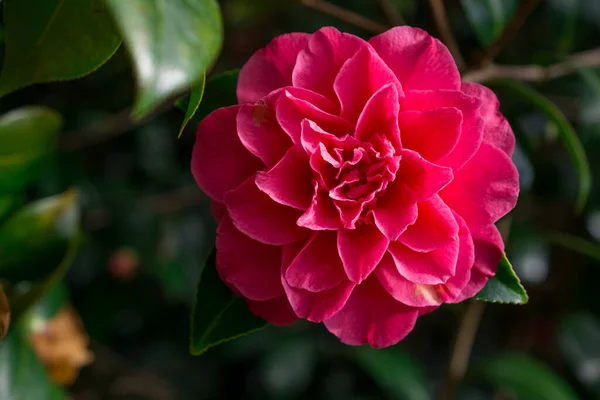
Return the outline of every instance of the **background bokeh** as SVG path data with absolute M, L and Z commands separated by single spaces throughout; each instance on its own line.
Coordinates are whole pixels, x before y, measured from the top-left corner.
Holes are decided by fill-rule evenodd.
M 210 213 L 208 199 L 195 186 L 189 167 L 196 123 L 191 123 L 177 140 L 183 113 L 176 108 L 166 109 L 134 127 L 126 116 L 134 99 L 131 63 L 123 45 L 111 60 L 94 73 L 79 80 L 32 86 L 0 99 L 2 111 L 33 103 L 50 106 L 64 115 L 66 125 L 61 138 L 61 152 L 30 191 L 33 198 L 54 195 L 75 186 L 81 195 L 84 240 L 66 279 L 65 289 L 90 338 L 94 361 L 82 369 L 69 391 L 74 400 L 127 399 L 185 400 L 220 399 L 317 399 L 344 400 L 433 398 L 443 385 L 464 304 L 445 307 L 420 319 L 415 330 L 396 347 L 382 351 L 344 346 L 320 325 L 299 322 L 289 328 L 270 328 L 216 347 L 197 357 L 189 355 L 190 314 L 202 265 L 214 243 L 216 224 Z M 556 386 L 567 386 L 575 399 L 600 399 L 600 185 L 600 68 L 579 68 L 568 76 L 529 84 L 553 102 L 574 126 L 590 162 L 593 184 L 589 203 L 579 215 L 575 211 L 579 175 L 554 123 L 531 100 L 505 88 L 497 88 L 503 111 L 519 138 L 514 159 L 520 171 L 521 197 L 511 217 L 507 252 L 531 299 L 525 306 L 486 304 L 474 344 L 469 367 L 458 394 L 459 399 L 562 399 Z M 547 0 L 540 3 L 495 60 L 499 64 L 524 65 L 548 65 L 563 61 L 569 54 L 600 47 L 600 0 Z M 373 34 L 292 0 L 222 0 L 221 4 L 225 27 L 225 42 L 221 56 L 209 76 L 242 66 L 249 56 L 279 34 L 295 31 L 312 32 L 327 24 L 368 39 Z M 478 59 L 519 7 L 520 1 L 448 1 L 444 4 L 461 52 L 469 64 Z M 428 2 L 421 0 L 393 0 L 393 5 L 409 25 L 420 27 L 438 37 Z M 384 25 L 390 25 L 376 0 L 340 0 L 333 2 Z

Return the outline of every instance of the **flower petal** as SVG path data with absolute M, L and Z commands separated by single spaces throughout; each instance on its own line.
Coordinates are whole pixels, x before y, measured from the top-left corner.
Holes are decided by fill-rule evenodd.
M 516 140 L 513 132 L 506 118 L 500 113 L 499 108 L 500 104 L 494 92 L 490 89 L 480 84 L 468 82 L 463 82 L 461 90 L 465 94 L 479 98 L 482 102 L 480 113 L 483 119 L 483 140 L 498 148 L 511 157 L 515 148 Z
M 325 131 L 338 136 L 342 136 L 346 134 L 351 134 L 354 130 L 353 124 L 338 116 L 339 112 L 339 107 L 324 97 L 313 92 L 303 89 L 290 87 L 286 89 L 277 102 L 277 118 L 281 126 L 293 141 L 296 144 L 300 143 L 301 133 L 301 125 L 304 120 L 309 120 L 313 122 Z
M 247 300 L 247 302 L 250 312 L 264 319 L 270 323 L 277 326 L 285 326 L 293 324 L 298 318 L 294 312 L 286 296 L 281 296 L 277 298 L 265 301 L 257 301 Z
M 373 212 L 374 222 L 381 232 L 390 240 L 397 240 L 407 227 L 416 221 L 418 213 L 415 196 L 404 182 L 397 180 L 389 184 L 385 193 L 382 197 L 377 200 L 376 208 Z
M 319 292 L 333 288 L 341 283 L 346 279 L 342 262 L 338 253 L 336 242 L 336 233 L 332 231 L 324 231 L 314 233 L 290 264 L 285 273 L 284 278 L 291 287 L 302 289 L 312 292 Z
M 443 202 L 439 196 L 435 195 L 428 200 L 418 204 L 418 217 L 414 224 L 410 225 L 398 240 L 403 244 L 415 251 L 424 252 L 431 251 L 442 246 L 449 241 L 453 241 L 458 239 L 459 227 L 454 217 L 451 209 Z
M 281 95 L 281 91 L 271 93 L 271 94 L 253 104 L 246 104 L 241 106 L 236 121 L 238 134 L 241 142 L 250 152 L 260 158 L 269 167 L 277 163 L 283 156 L 288 148 L 292 145 L 292 141 L 279 125 L 277 121 L 274 109 L 274 101 Z
M 305 210 L 310 206 L 314 190 L 313 191 L 312 180 L 313 172 L 309 164 L 309 159 L 306 153 L 301 149 L 297 147 L 291 147 L 285 154 L 285 155 L 270 171 L 259 171 L 256 175 L 256 184 L 259 189 L 270 196 L 273 200 L 281 204 L 303 210 Z
M 389 241 L 374 225 L 362 225 L 352 230 L 344 229 L 338 230 L 337 241 L 337 246 L 346 274 L 350 280 L 358 284 L 367 278 L 380 261 L 388 247 Z
M 299 53 L 292 76 L 293 86 L 308 89 L 321 94 L 333 101 L 338 101 L 332 86 L 343 64 L 361 48 L 368 45 L 364 40 L 351 34 L 343 33 L 332 27 L 325 27 L 312 34 L 306 48 Z
M 424 201 L 430 198 L 451 182 L 453 178 L 452 169 L 434 164 L 424 159 L 418 154 L 411 150 L 404 149 L 402 153 L 402 157 L 399 168 L 396 175 L 396 180 L 402 180 L 408 187 L 417 201 Z
M 479 112 L 481 105 L 481 100 L 458 91 L 437 90 L 435 91 L 414 91 L 406 92 L 406 97 L 401 103 L 401 107 L 402 111 L 425 111 L 448 107 L 452 107 L 461 111 L 463 119 L 460 136 L 456 145 L 448 155 L 438 161 L 437 164 L 450 167 L 455 171 L 461 168 L 477 151 L 482 141 L 483 120 Z
M 376 349 L 396 344 L 410 333 L 414 327 L 419 313 L 417 308 L 409 307 L 393 299 L 378 282 L 376 278 L 372 276 L 354 289 L 350 297 L 342 309 L 336 314 L 323 322 L 327 329 L 344 343 L 350 345 L 357 345 L 368 344 Z
M 460 75 L 453 58 L 446 46 L 423 30 L 407 26 L 393 28 L 369 40 L 369 42 L 398 78 L 405 90 L 443 89 L 458 90 L 460 86 Z
M 367 102 L 358 119 L 355 135 L 356 138 L 362 141 L 370 141 L 371 136 L 384 134 L 398 152 L 402 149 L 400 138 L 400 131 L 398 125 L 398 114 L 399 110 L 398 95 L 398 91 L 392 83 L 382 86 Z
M 252 176 L 236 189 L 227 193 L 224 199 L 224 203 L 234 224 L 241 232 L 262 243 L 274 245 L 284 245 L 304 239 L 309 236 L 310 231 L 298 226 L 295 222 L 301 214 L 301 211 L 276 203 L 266 194 L 258 189 L 255 183 L 255 177 Z
M 257 51 L 246 63 L 241 70 L 239 75 L 237 89 L 237 96 L 239 103 L 254 103 L 274 90 L 286 86 L 290 86 L 292 81 L 292 72 L 299 52 L 304 49 L 307 45 L 311 35 L 306 33 L 292 33 L 279 36 L 274 39 L 264 48 Z
M 474 262 L 475 268 L 487 276 L 494 276 L 496 273 L 498 265 L 502 259 L 502 255 L 504 252 L 504 243 L 501 235 L 496 226 L 492 224 L 486 227 L 474 230 L 472 234 L 475 248 L 475 260 Z
M 312 230 L 334 230 L 339 229 L 342 225 L 340 219 L 338 210 L 333 203 L 326 190 L 320 189 L 317 183 L 315 186 L 315 192 L 311 204 L 304 214 L 299 217 L 297 221 L 297 225 Z
M 235 120 L 240 106 L 219 108 L 203 119 L 199 125 L 192 154 L 191 171 L 198 185 L 209 197 L 222 203 L 224 194 L 228 191 L 236 188 L 259 169 L 263 168 L 263 163 L 246 149 L 242 144 L 237 134 Z M 215 171 L 219 171 L 218 175 Z
M 416 252 L 398 242 L 391 242 L 388 249 L 394 260 L 399 273 L 408 280 L 417 283 L 432 285 L 442 284 L 447 282 L 449 278 L 455 275 L 459 249 L 459 241 L 455 241 L 444 244 L 446 245 L 430 252 Z
M 477 269 L 473 268 L 468 282 L 462 290 L 460 294 L 452 303 L 458 303 L 473 297 L 479 293 L 484 287 L 489 279 L 489 277 L 482 273 Z
M 358 51 L 355 55 L 344 64 L 334 82 L 334 89 L 339 99 L 342 108 L 341 112 L 341 116 L 350 121 L 357 121 L 360 114 L 369 99 L 386 84 L 390 84 L 395 85 L 398 97 L 404 97 L 401 86 L 394 74 L 384 63 L 370 46 L 365 46 Z
M 519 191 L 518 173 L 516 167 L 505 153 L 485 141 L 474 157 L 459 171 L 455 174 L 454 179 L 440 194 L 443 200 L 464 219 L 470 228 L 487 226 L 494 223 L 513 209 L 516 203 Z
M 403 111 L 398 114 L 398 124 L 400 128 L 402 142 L 404 147 L 418 153 L 424 158 L 431 162 L 435 162 L 447 155 L 453 150 L 457 143 L 461 133 L 462 117 L 462 113 L 458 109 L 451 107 L 444 107 L 433 110 L 425 111 Z
M 243 234 L 234 225 L 226 214 L 221 220 L 217 232 L 216 245 L 217 249 L 216 262 L 218 272 L 221 278 L 227 285 L 232 287 L 244 297 L 252 300 L 263 301 L 275 298 L 285 294 L 281 282 L 281 246 L 269 246 L 256 241 Z

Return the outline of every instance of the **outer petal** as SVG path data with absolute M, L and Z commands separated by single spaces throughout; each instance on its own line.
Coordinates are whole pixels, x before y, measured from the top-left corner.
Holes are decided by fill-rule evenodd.
M 277 163 L 283 156 L 292 143 L 287 134 L 282 130 L 277 121 L 274 109 L 276 99 L 281 96 L 282 91 L 277 91 L 260 100 L 253 104 L 248 104 L 242 105 L 237 116 L 237 129 L 240 140 L 245 147 L 253 154 L 260 158 L 267 166 L 271 166 Z
M 282 284 L 292 307 L 294 311 L 300 318 L 304 318 L 312 322 L 320 322 L 330 317 L 339 311 L 343 307 L 355 286 L 353 283 L 345 279 L 339 284 L 332 288 L 318 292 L 313 292 L 292 287 L 287 283 L 286 279 L 282 278 Z M 283 248 L 282 275 L 287 276 L 287 268 L 296 257 L 299 247 L 296 243 Z
M 355 135 L 356 138 L 362 141 L 369 141 L 375 135 L 385 135 L 397 151 L 400 151 L 402 147 L 400 137 L 400 131 L 398 125 L 398 114 L 399 110 L 398 95 L 396 87 L 392 83 L 385 85 L 374 94 L 367 102 L 358 119 Z
M 446 244 L 442 247 L 427 253 L 421 252 L 416 252 L 397 242 L 390 242 L 389 251 L 393 258 L 400 274 L 405 278 L 415 283 L 420 283 L 430 285 L 442 284 L 447 282 L 449 278 L 455 275 L 459 249 L 459 242 L 455 241 Z
M 437 163 L 444 166 L 449 166 L 455 171 L 461 168 L 477 151 L 482 141 L 483 120 L 479 112 L 481 105 L 481 100 L 458 91 L 436 90 L 438 91 L 416 91 L 406 92 L 406 97 L 401 103 L 401 110 L 406 111 L 410 110 L 421 111 L 432 110 L 445 107 L 451 107 L 459 109 L 462 113 L 463 121 L 461 128 L 461 135 L 455 147 L 448 155 L 441 159 Z
M 407 227 L 416 221 L 418 213 L 415 196 L 408 187 L 408 186 L 397 178 L 396 181 L 390 183 L 384 195 L 378 199 L 376 208 L 373 212 L 374 222 L 381 232 L 390 240 L 397 240 Z
M 451 209 L 443 202 L 439 196 L 434 195 L 427 201 L 418 204 L 418 218 L 398 239 L 401 243 L 415 251 L 424 252 L 431 251 L 442 246 L 450 241 L 458 240 L 459 227 L 454 217 Z
M 200 122 L 192 155 L 191 171 L 199 187 L 213 199 L 219 202 L 223 202 L 223 195 L 228 191 L 234 189 L 244 182 L 247 178 L 263 167 L 263 163 L 246 149 L 241 143 L 237 134 L 235 120 L 240 106 L 229 107 L 217 109 Z
M 301 211 L 276 203 L 266 194 L 259 190 L 255 183 L 255 178 L 251 177 L 235 190 L 228 192 L 225 196 L 224 203 L 234 224 L 241 232 L 262 243 L 274 245 L 282 245 L 298 241 L 307 238 L 311 232 L 296 225 L 297 218 L 301 215 Z
M 354 125 L 339 116 L 339 106 L 335 105 L 323 96 L 307 90 L 298 88 L 287 88 L 279 99 L 277 105 L 277 118 L 281 126 L 293 141 L 296 144 L 300 143 L 301 131 L 302 122 L 306 119 L 313 122 L 325 131 L 332 134 L 339 136 L 350 134 L 354 131 Z
M 463 82 L 461 89 L 463 93 L 479 98 L 482 102 L 480 113 L 484 121 L 483 136 L 483 140 L 493 145 L 506 153 L 510 158 L 513 154 L 516 140 L 513 132 L 508 122 L 500 112 L 499 109 L 500 104 L 496 96 L 493 91 L 486 87 L 477 83 Z
M 477 153 L 461 170 L 457 172 L 452 182 L 439 194 L 449 206 L 464 218 L 470 228 L 487 226 L 494 223 L 513 209 L 516 203 L 519 191 L 518 173 L 516 167 L 505 153 L 484 141 Z
M 277 326 L 285 326 L 290 325 L 295 322 L 298 318 L 292 309 L 290 304 L 286 296 L 281 296 L 277 298 L 265 301 L 255 301 L 249 300 L 247 301 L 249 309 L 252 313 L 264 319 L 270 323 Z
M 395 86 L 398 97 L 404 97 L 401 85 L 393 73 L 378 56 L 370 46 L 366 46 L 361 49 L 350 59 L 344 64 L 334 82 L 334 89 L 339 99 L 342 108 L 341 113 L 342 117 L 351 121 L 356 121 L 368 100 L 378 91 L 384 86 L 388 84 Z
M 460 75 L 455 63 L 448 49 L 438 40 L 432 37 L 426 32 L 420 29 L 405 26 L 393 28 L 369 40 L 370 43 L 379 55 L 394 72 L 406 90 L 443 89 L 458 90 L 460 86 Z
M 316 232 L 306 243 L 290 264 L 285 272 L 284 278 L 289 286 L 296 288 L 303 289 L 312 292 L 319 292 L 336 287 L 346 279 L 342 262 L 338 253 L 336 242 L 336 233 L 331 231 Z
M 346 274 L 350 280 L 358 284 L 365 280 L 378 264 L 386 251 L 390 240 L 384 236 L 375 225 L 362 225 L 353 230 L 342 229 L 338 231 L 337 242 L 337 248 L 341 257 Z
M 258 242 L 241 233 L 233 224 L 226 214 L 221 220 L 217 232 L 216 246 L 217 248 L 216 263 L 219 274 L 225 283 L 231 286 L 244 297 L 252 300 L 263 301 L 282 296 L 284 292 L 281 282 L 281 247 L 269 246 Z
M 473 237 L 475 248 L 475 268 L 487 276 L 494 276 L 504 251 L 504 244 L 500 233 L 495 225 L 490 225 L 480 229 L 473 230 Z
M 272 91 L 278 88 L 291 85 L 292 79 L 292 72 L 299 52 L 306 47 L 311 35 L 306 33 L 291 33 L 278 36 L 264 48 L 257 51 L 243 67 L 240 72 L 238 80 L 237 93 L 239 103 L 252 103 L 265 96 Z
M 418 153 L 424 158 L 431 162 L 435 162 L 447 155 L 453 150 L 457 143 L 461 133 L 462 117 L 461 111 L 452 107 L 444 107 L 433 110 L 425 111 L 403 111 L 398 114 L 398 124 L 400 128 L 403 146 Z
M 486 284 L 489 279 L 489 277 L 480 272 L 476 268 L 472 269 L 469 281 L 463 289 L 460 294 L 452 303 L 458 303 L 473 297 L 481 291 Z
M 333 101 L 338 101 L 333 88 L 333 83 L 342 65 L 350 58 L 361 48 L 368 45 L 365 41 L 356 36 L 349 34 L 340 32 L 336 29 L 331 27 L 324 27 L 312 35 L 306 47 L 298 55 L 297 61 L 293 71 L 292 78 L 293 86 L 308 89 L 321 94 Z
M 417 308 L 409 307 L 393 299 L 378 282 L 376 278 L 372 276 L 354 289 L 354 291 L 342 309 L 332 317 L 324 321 L 326 328 L 344 343 L 350 345 L 357 345 L 368 344 L 376 348 L 382 348 L 396 344 L 410 333 L 414 327 L 419 313 Z
M 259 171 L 256 175 L 256 184 L 260 190 L 266 193 L 275 201 L 281 204 L 300 209 L 305 210 L 310 206 L 312 197 L 314 192 L 312 182 L 313 173 L 309 163 L 309 159 L 305 152 L 300 148 L 292 146 L 278 164 L 268 171 Z
M 440 166 L 429 162 L 413 151 L 405 149 L 402 153 L 402 157 L 396 179 L 401 180 L 409 187 L 414 196 L 417 201 L 424 201 L 430 198 L 451 182 L 453 178 L 453 174 L 450 168 Z

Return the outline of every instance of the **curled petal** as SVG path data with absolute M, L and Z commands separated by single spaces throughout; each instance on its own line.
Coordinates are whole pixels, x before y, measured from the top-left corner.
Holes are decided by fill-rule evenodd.
M 415 283 L 434 285 L 446 283 L 451 276 L 455 275 L 459 249 L 459 241 L 454 241 L 448 243 L 441 247 L 430 252 L 416 252 L 398 242 L 391 242 L 389 246 L 389 251 L 393 258 L 399 273 L 405 278 Z
M 374 222 L 381 232 L 390 240 L 397 240 L 400 236 L 408 227 L 416 221 L 418 214 L 418 209 L 416 203 L 416 198 L 408 186 L 398 179 L 389 184 L 385 193 L 382 197 L 378 199 L 376 208 L 373 212 Z
M 501 260 L 504 249 L 504 244 L 501 235 L 496 226 L 492 224 L 486 227 L 473 230 L 473 237 L 475 249 L 475 259 L 474 264 L 476 269 L 477 269 L 486 276 L 494 276 Z
M 284 292 L 281 283 L 281 246 L 269 246 L 254 240 L 243 234 L 234 225 L 226 214 L 221 220 L 217 232 L 216 245 L 217 249 L 216 262 L 218 272 L 223 281 L 233 288 L 244 297 L 252 300 L 263 301 L 282 296 Z
M 460 86 L 460 75 L 453 58 L 446 46 L 423 30 L 407 26 L 393 28 L 369 40 L 369 42 L 398 78 L 406 90 L 443 89 L 458 90 Z
M 373 136 L 378 135 L 385 135 L 396 150 L 400 151 L 402 147 L 400 137 L 400 131 L 398 125 L 398 114 L 399 110 L 398 97 L 398 91 L 392 83 L 385 85 L 374 94 L 367 102 L 358 119 L 355 135 L 356 138 L 362 141 L 370 141 Z
M 326 328 L 344 343 L 350 345 L 357 345 L 368 344 L 373 347 L 380 348 L 396 344 L 410 333 L 414 327 L 419 313 L 417 308 L 407 306 L 397 301 L 389 295 L 374 276 L 372 276 L 354 289 L 350 297 L 341 310 L 330 318 L 324 321 Z
M 241 143 L 236 130 L 236 117 L 240 106 L 233 106 L 215 110 L 200 123 L 198 129 L 192 155 L 191 170 L 196 182 L 201 189 L 214 200 L 222 203 L 225 192 L 236 188 L 259 169 L 264 167 L 263 163 L 246 149 Z M 218 175 L 214 171 L 219 171 Z
M 342 224 L 341 223 L 338 210 L 333 203 L 326 190 L 319 189 L 317 184 L 311 204 L 304 214 L 299 217 L 297 221 L 297 225 L 312 230 L 334 230 L 340 228 Z
M 234 224 L 241 232 L 262 243 L 274 245 L 282 245 L 306 239 L 311 232 L 297 225 L 296 221 L 301 214 L 301 211 L 276 203 L 266 194 L 257 188 L 254 177 L 248 179 L 235 190 L 228 192 L 225 196 L 224 203 Z
M 453 176 L 452 169 L 434 164 L 426 160 L 418 154 L 413 151 L 405 149 L 402 153 L 402 157 L 396 179 L 405 183 L 413 194 L 416 201 L 424 201 L 432 197 L 452 181 Z
M 382 234 L 376 226 L 372 225 L 362 225 L 352 230 L 342 229 L 338 231 L 337 242 L 337 247 L 348 279 L 358 284 L 365 280 L 378 264 L 386 251 L 390 240 Z
M 307 45 L 311 35 L 306 33 L 291 33 L 282 35 L 277 37 L 264 48 L 256 52 L 242 68 L 239 75 L 237 89 L 237 95 L 239 103 L 254 103 L 274 90 L 282 87 L 291 85 L 292 81 L 292 73 L 299 52 L 304 49 Z
M 253 314 L 262 318 L 274 325 L 279 326 L 285 326 L 293 324 L 298 318 L 294 312 L 286 296 L 285 295 L 276 298 L 264 301 L 257 301 L 247 300 L 247 302 L 249 309 Z

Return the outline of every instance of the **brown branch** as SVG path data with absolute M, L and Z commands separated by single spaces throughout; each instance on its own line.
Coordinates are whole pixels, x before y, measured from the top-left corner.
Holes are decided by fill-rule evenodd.
M 503 65 L 491 64 L 478 70 L 474 70 L 463 75 L 463 81 L 480 82 L 484 82 L 492 79 L 501 78 L 506 78 L 534 82 L 540 82 L 558 78 L 571 74 L 578 68 L 587 67 L 600 67 L 600 48 L 594 49 L 571 55 L 566 61 L 545 67 L 536 65 L 526 65 L 522 66 L 512 65 Z
M 380 7 L 386 18 L 392 25 L 397 26 L 404 25 L 405 21 L 401 14 L 391 2 L 391 0 L 377 0 Z
M 430 5 L 432 10 L 432 14 L 438 31 L 442 40 L 448 48 L 452 55 L 460 71 L 465 70 L 466 64 L 461 54 L 456 40 L 452 32 L 450 25 L 443 2 L 443 0 L 429 0 Z
M 523 0 L 520 7 L 505 28 L 500 36 L 488 47 L 483 55 L 479 59 L 476 64 L 481 66 L 492 62 L 504 48 L 515 36 L 517 32 L 521 27 L 529 16 L 540 2 L 540 0 Z
M 474 341 L 485 307 L 484 302 L 473 299 L 468 301 L 463 315 L 462 315 L 454 346 L 448 366 L 446 381 L 444 390 L 441 394 L 441 399 L 446 400 L 453 400 L 459 385 L 466 373 Z
M 389 29 L 389 27 L 371 20 L 359 14 L 343 8 L 322 0 L 300 0 L 306 6 L 339 19 L 343 21 L 361 28 L 372 33 L 379 34 Z

